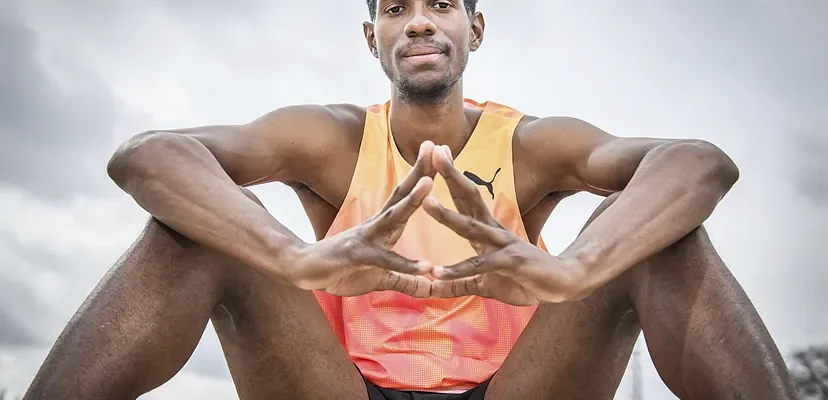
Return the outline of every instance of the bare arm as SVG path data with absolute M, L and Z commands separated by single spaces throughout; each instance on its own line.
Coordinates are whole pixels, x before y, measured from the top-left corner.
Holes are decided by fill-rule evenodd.
M 555 156 L 548 158 L 550 171 L 562 171 L 566 185 L 602 195 L 622 191 L 617 200 L 588 226 L 581 234 L 561 255 L 561 259 L 575 259 L 585 267 L 587 291 L 598 287 L 679 240 L 703 223 L 712 213 L 718 203 L 738 179 L 738 169 L 729 157 L 713 144 L 697 140 L 673 140 L 615 137 L 585 122 L 570 118 L 548 118 L 533 122 L 533 133 L 541 143 L 537 149 Z
M 122 145 L 112 157 L 108 165 L 108 173 L 117 184 L 134 198 L 139 205 L 164 224 L 195 241 L 230 255 L 258 269 L 271 269 L 276 259 L 305 244 L 238 187 L 274 181 L 288 182 L 312 179 L 307 174 L 309 163 L 324 162 L 324 158 L 314 157 L 319 148 L 336 145 L 342 126 L 332 108 L 321 106 L 295 106 L 276 110 L 248 124 L 232 126 L 216 126 L 177 130 L 153 131 L 137 135 Z

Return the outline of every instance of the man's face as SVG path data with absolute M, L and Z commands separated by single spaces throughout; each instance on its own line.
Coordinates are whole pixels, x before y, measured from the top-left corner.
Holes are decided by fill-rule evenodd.
M 470 51 L 475 51 L 482 41 L 484 22 L 480 12 L 471 19 L 461 0 L 379 0 L 377 6 L 377 16 L 374 23 L 365 23 L 365 35 L 372 53 L 378 58 L 385 73 L 404 96 L 422 101 L 435 100 L 443 97 L 460 78 L 465 69 Z

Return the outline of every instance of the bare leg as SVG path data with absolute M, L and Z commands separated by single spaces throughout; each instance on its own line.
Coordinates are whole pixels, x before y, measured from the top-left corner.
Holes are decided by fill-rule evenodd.
M 192 354 L 211 315 L 228 359 L 233 378 L 242 399 L 318 399 L 322 398 L 363 399 L 368 397 L 363 381 L 337 340 L 312 293 L 277 284 L 252 269 L 195 243 L 152 219 L 140 237 L 104 278 L 83 305 L 58 339 L 27 393 L 24 399 L 133 399 L 163 384 L 178 372 Z
M 578 302 L 541 305 L 500 370 L 493 378 L 486 395 L 487 400 L 512 399 L 612 399 L 627 366 L 632 349 L 642 327 L 657 370 L 668 387 L 681 399 L 796 399 L 783 359 L 761 320 L 745 294 L 716 253 L 703 228 L 699 228 L 669 248 Z M 615 200 L 610 196 L 593 215 L 591 221 Z
M 338 340 L 316 299 L 311 292 L 277 284 L 265 276 L 250 268 L 238 268 L 228 279 L 228 286 L 222 302 L 213 315 L 213 322 L 229 365 L 230 371 L 241 399 L 367 399 L 367 391 L 362 377 Z
M 676 244 L 633 271 L 635 276 L 631 294 L 654 364 L 665 383 L 679 398 L 696 399 L 795 399 L 796 395 L 786 365 L 761 319 L 743 290 L 715 251 L 704 228 L 701 227 Z

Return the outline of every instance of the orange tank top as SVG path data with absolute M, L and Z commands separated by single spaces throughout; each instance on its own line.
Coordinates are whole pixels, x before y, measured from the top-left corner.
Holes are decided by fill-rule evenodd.
M 490 378 L 501 365 L 535 311 L 535 307 L 515 307 L 494 300 L 473 296 L 451 299 L 418 299 L 394 291 L 384 291 L 353 297 L 340 297 L 321 292 L 315 294 L 342 345 L 367 379 L 378 386 L 394 389 L 443 392 L 469 389 Z M 479 185 L 480 193 L 495 218 L 507 229 L 527 240 L 527 236 L 516 201 L 512 160 L 512 135 L 523 114 L 511 108 L 491 102 L 481 103 L 466 99 L 465 106 L 484 110 L 467 144 L 455 158 L 455 168 L 475 174 L 491 186 Z M 413 168 L 400 154 L 390 130 L 388 102 L 368 108 L 357 164 L 348 193 L 326 236 L 331 236 L 357 225 L 376 214 L 396 186 Z M 394 250 L 411 259 L 425 259 L 439 265 L 451 265 L 476 254 L 467 240 L 433 220 L 423 210 L 418 210 L 410 219 Z M 446 208 L 456 210 L 444 180 L 437 174 L 432 193 Z M 546 249 L 540 239 L 537 246 Z

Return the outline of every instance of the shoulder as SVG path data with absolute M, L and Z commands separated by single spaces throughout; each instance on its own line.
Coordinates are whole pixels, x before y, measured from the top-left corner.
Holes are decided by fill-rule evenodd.
M 270 160 L 279 160 L 282 174 L 281 180 L 309 184 L 320 179 L 319 174 L 325 171 L 343 167 L 342 163 L 354 158 L 360 146 L 366 112 L 365 108 L 351 104 L 301 104 L 278 107 L 246 125 L 246 129 L 254 133 L 252 137 L 258 138 L 257 146 L 271 154 Z M 337 157 L 330 157 L 332 148 L 336 150 Z
M 528 115 L 521 120 L 516 129 L 514 145 L 522 151 L 526 156 L 535 160 L 540 166 L 551 167 L 550 163 L 558 165 L 579 158 L 597 146 L 612 139 L 611 135 L 592 124 L 576 117 L 564 116 L 539 117 Z
M 270 112 L 250 124 L 255 129 L 261 131 L 265 137 L 278 138 L 279 142 L 284 144 L 286 138 L 289 142 L 289 147 L 295 150 L 294 156 L 307 159 L 314 163 L 319 155 L 326 155 L 325 150 L 329 147 L 339 148 L 352 146 L 356 142 L 358 147 L 361 137 L 366 115 L 366 108 L 351 104 L 302 104 L 280 107 Z
M 520 119 L 515 129 L 516 142 L 521 143 L 533 148 L 538 145 L 545 148 L 549 145 L 559 145 L 564 144 L 577 145 L 583 142 L 597 140 L 604 140 L 609 137 L 605 132 L 584 120 L 571 116 L 552 116 L 540 117 L 524 113 L 519 110 L 509 106 L 491 101 L 480 103 L 467 99 L 466 104 L 477 108 L 484 109 L 491 113 L 511 118 L 519 117 Z
M 340 139 L 348 142 L 352 144 L 356 143 L 356 149 L 361 141 L 366 119 L 367 109 L 368 108 L 352 104 L 330 104 L 325 106 L 331 114 L 331 116 L 339 128 Z
M 323 106 L 330 112 L 332 117 L 336 120 L 346 129 L 363 128 L 365 121 L 367 112 L 367 108 L 353 104 L 342 103 L 344 104 L 330 104 Z
M 575 190 L 583 190 L 582 185 L 572 178 L 583 163 L 594 149 L 611 138 L 609 134 L 582 119 L 570 116 L 557 116 L 539 117 L 526 114 L 517 125 L 513 140 L 513 156 L 516 167 L 520 169 L 524 175 L 530 178 L 531 185 L 536 185 L 546 193 Z
M 540 117 L 525 115 L 519 124 L 516 131 L 523 139 L 540 142 L 559 141 L 576 142 L 592 140 L 602 140 L 608 138 L 608 134 L 594 125 L 584 120 L 570 116 L 558 116 Z
M 366 109 L 352 104 L 302 104 L 280 107 L 270 112 L 255 121 L 251 125 L 264 130 L 313 133 L 311 137 L 319 135 L 334 135 L 352 131 L 357 128 L 361 129 L 365 121 Z

